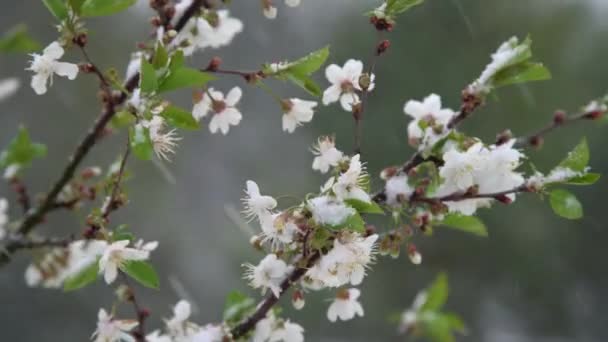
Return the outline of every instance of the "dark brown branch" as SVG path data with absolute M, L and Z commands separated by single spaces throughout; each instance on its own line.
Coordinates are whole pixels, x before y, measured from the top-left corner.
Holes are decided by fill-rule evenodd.
M 292 285 L 297 282 L 303 277 L 310 267 L 312 267 L 321 255 L 317 252 L 309 257 L 304 266 L 296 267 L 280 285 L 281 290 L 279 298 L 275 297 L 271 291 L 257 307 L 256 311 L 246 318 L 231 330 L 232 338 L 236 340 L 245 336 L 254 329 L 256 324 L 261 320 L 265 318 L 267 314 Z
M 146 319 L 149 317 L 150 313 L 147 309 L 143 308 L 139 302 L 131 285 L 127 275 L 121 271 L 119 271 L 124 284 L 128 289 L 127 298 L 126 298 L 128 302 L 132 303 L 133 308 L 137 317 L 138 325 L 132 333 L 133 336 L 137 342 L 146 342 L 145 323 Z
M 130 155 L 131 148 L 130 147 L 130 141 L 128 137 L 126 147 L 126 148 L 121 161 L 118 173 L 114 176 L 115 178 L 110 195 L 106 200 L 101 210 L 103 219 L 107 219 L 112 212 L 120 207 L 121 202 L 117 200 L 118 192 L 119 194 L 121 182 L 124 175 L 125 170 L 127 161 Z
M 24 214 L 27 213 L 31 206 L 31 201 L 25 184 L 19 177 L 15 177 L 10 180 L 13 190 L 17 196 L 17 201 L 22 208 Z
M 485 198 L 498 200 L 498 201 L 510 203 L 510 201 L 507 196 L 513 194 L 522 193 L 526 193 L 535 191 L 534 189 L 525 184 L 523 184 L 515 188 L 504 191 L 497 192 L 493 193 L 484 193 L 466 192 L 454 193 L 449 195 L 438 197 L 433 198 L 421 197 L 412 197 L 409 201 L 416 202 L 425 202 L 429 203 L 448 202 L 461 201 L 471 199 L 481 199 Z
M 67 247 L 73 240 L 74 242 L 74 237 L 63 238 L 59 238 L 29 239 L 22 236 L 17 236 L 13 235 L 7 238 L 7 239 L 11 245 L 15 246 L 19 249 L 33 249 L 49 247 Z

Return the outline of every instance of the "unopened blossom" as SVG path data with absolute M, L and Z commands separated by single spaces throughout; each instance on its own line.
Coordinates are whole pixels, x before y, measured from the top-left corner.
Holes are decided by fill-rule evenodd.
M 327 254 L 321 257 L 320 261 L 311 268 L 306 274 L 312 279 L 319 281 L 326 286 L 331 287 L 339 287 L 350 283 L 355 286 L 361 284 L 364 277 L 366 269 L 374 259 L 376 251 L 375 244 L 378 238 L 377 234 L 371 235 L 367 237 L 363 237 L 356 233 L 348 233 L 334 240 L 334 247 Z
M 350 59 L 341 67 L 335 64 L 329 65 L 326 69 L 325 76 L 332 85 L 324 91 L 322 101 L 325 106 L 335 102 L 339 101 L 343 109 L 347 111 L 351 111 L 354 104 L 359 103 L 359 97 L 356 92 L 363 90 L 360 84 L 360 80 L 363 74 L 363 64 L 361 61 Z M 365 91 L 371 91 L 374 87 L 374 75 L 370 75 L 370 81 Z
M 257 217 L 261 219 L 262 216 L 269 213 L 273 209 L 277 206 L 277 202 L 272 196 L 261 195 L 257 183 L 251 180 L 247 180 L 246 185 L 247 189 L 245 191 L 246 197 L 242 199 L 245 208 L 244 213 L 249 218 Z
M 178 143 L 182 139 L 177 134 L 176 129 L 171 129 L 167 130 L 165 120 L 160 115 L 155 115 L 149 120 L 143 121 L 135 127 L 135 139 L 137 139 L 138 130 L 140 125 L 149 129 L 149 136 L 153 146 L 154 151 L 158 158 L 169 161 L 170 159 L 170 155 L 174 154 Z
M 39 96 L 47 92 L 47 83 L 50 81 L 51 86 L 53 82 L 53 73 L 63 77 L 66 77 L 71 80 L 75 79 L 79 70 L 78 66 L 75 64 L 57 61 L 64 55 L 64 50 L 58 42 L 53 42 L 43 50 L 42 55 L 38 54 L 32 54 L 33 60 L 30 66 L 27 70 L 33 71 L 36 74 L 32 77 L 31 86 Z
M 222 134 L 226 135 L 229 131 L 231 125 L 235 126 L 239 124 L 242 118 L 242 115 L 236 107 L 242 96 L 242 90 L 238 87 L 233 87 L 228 93 L 225 98 L 223 93 L 212 88 L 209 88 L 200 101 L 195 104 L 193 110 L 193 117 L 198 120 L 208 115 L 210 111 L 213 116 L 210 122 L 209 127 L 211 133 L 215 133 L 219 130 Z
M 268 254 L 257 266 L 251 265 L 246 265 L 247 268 L 246 277 L 250 281 L 250 285 L 254 288 L 261 288 L 264 293 L 266 289 L 270 289 L 276 297 L 280 297 L 281 289 L 280 285 L 287 275 L 288 267 L 286 263 L 274 254 Z
M 105 283 L 111 284 L 116 278 L 118 274 L 118 270 L 126 263 L 130 261 L 139 261 L 148 259 L 150 252 L 148 251 L 127 247 L 131 241 L 128 240 L 120 240 L 113 243 L 107 247 L 99 261 L 99 272 L 104 274 Z
M 336 148 L 334 139 L 328 136 L 324 137 L 321 137 L 313 148 L 313 153 L 316 157 L 314 158 L 312 166 L 313 170 L 318 170 L 323 173 L 328 172 L 331 167 L 338 165 L 344 154 Z
M 13 78 L 8 78 L 0 80 L 0 102 L 12 96 L 16 93 L 20 86 L 20 82 L 18 78 L 17 78 L 11 77 Z
M 404 109 L 405 114 L 413 118 L 408 127 L 408 135 L 410 142 L 422 149 L 430 148 L 439 140 L 445 136 L 449 122 L 453 119 L 456 114 L 454 111 L 448 108 L 442 108 L 441 97 L 435 94 L 431 94 L 425 98 L 422 102 L 414 100 L 410 100 L 405 104 Z
M 262 0 L 263 8 L 263 13 L 266 18 L 271 19 L 276 19 L 278 10 L 277 9 L 273 4 L 272 0 Z
M 361 183 L 365 181 L 366 175 L 365 170 L 360 160 L 360 155 L 358 154 L 351 158 L 348 170 L 340 175 L 337 180 L 332 189 L 337 197 L 343 200 L 352 199 L 370 203 L 371 199 L 368 193 L 361 188 Z
M 0 201 L 0 240 L 2 240 L 6 235 L 6 223 L 7 225 L 9 219 L 8 216 L 8 202 L 5 198 L 1 198 Z
M 98 319 L 97 328 L 93 335 L 94 341 L 97 342 L 136 342 L 135 338 L 129 332 L 139 324 L 136 320 L 116 320 L 103 309 L 100 309 L 98 313 Z
M 342 224 L 350 217 L 356 214 L 356 210 L 348 206 L 343 202 L 335 198 L 328 196 L 321 196 L 312 199 L 307 202 L 307 207 L 310 211 L 312 213 L 313 219 L 317 224 L 335 226 Z
M 283 109 L 284 113 L 282 117 L 282 123 L 283 131 L 293 133 L 297 127 L 306 122 L 310 122 L 312 120 L 314 113 L 314 109 L 317 105 L 317 102 L 313 101 L 308 101 L 295 98 L 291 98 L 282 102 Z
M 299 310 L 303 309 L 305 305 L 305 301 L 304 296 L 302 291 L 298 290 L 295 290 L 292 297 L 292 303 L 293 307 L 297 310 Z
M 405 175 L 399 175 L 389 178 L 386 182 L 385 189 L 386 199 L 386 203 L 390 205 L 395 206 L 401 205 L 404 200 L 408 200 L 415 190 L 408 184 L 408 177 Z
M 352 319 L 357 315 L 363 317 L 364 315 L 364 310 L 358 299 L 361 291 L 355 288 L 340 290 L 336 297 L 328 309 L 327 314 L 328 319 L 332 322 L 334 322 L 338 319 L 345 321 Z

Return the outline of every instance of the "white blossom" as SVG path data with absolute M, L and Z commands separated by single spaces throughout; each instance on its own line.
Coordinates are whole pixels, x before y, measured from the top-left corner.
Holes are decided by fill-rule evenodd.
M 301 326 L 288 320 L 277 319 L 271 310 L 265 318 L 256 323 L 255 330 L 252 338 L 252 342 L 303 342 L 304 338 L 303 334 L 304 330 Z
M 32 54 L 33 60 L 30 66 L 27 70 L 33 71 L 36 74 L 32 77 L 31 86 L 39 96 L 47 92 L 47 83 L 50 79 L 51 86 L 53 82 L 53 73 L 63 77 L 66 77 L 71 80 L 75 79 L 79 70 L 78 66 L 75 64 L 57 61 L 64 55 L 64 50 L 58 42 L 53 42 L 43 50 L 43 54 Z
M 408 124 L 408 136 L 411 143 L 423 150 L 430 148 L 439 140 L 444 137 L 447 132 L 447 127 L 449 123 L 456 114 L 453 110 L 446 108 L 442 108 L 441 97 L 435 94 L 431 94 L 421 102 L 415 100 L 411 100 L 406 103 L 404 107 L 404 112 L 414 119 Z M 428 126 L 423 129 L 421 125 Z
M 317 106 L 317 102 L 313 101 L 308 101 L 295 98 L 291 98 L 291 99 L 283 101 L 284 113 L 282 117 L 282 123 L 283 131 L 291 133 L 295 132 L 296 127 L 301 125 L 302 123 L 309 122 L 313 119 L 314 112 L 314 108 Z
M 327 254 L 322 256 L 318 263 L 313 266 L 307 273 L 307 276 L 314 280 L 320 281 L 324 285 L 328 287 L 338 287 L 349 284 L 356 286 L 361 283 L 365 275 L 365 270 L 374 259 L 376 251 L 375 247 L 375 243 L 378 238 L 377 234 L 371 235 L 367 237 L 363 237 L 356 233 L 347 233 L 334 240 L 334 246 Z
M 170 336 L 166 335 L 162 335 L 159 330 L 156 330 L 151 333 L 147 335 L 146 336 L 146 341 L 149 342 L 172 342 L 172 338 Z
M 4 239 L 7 233 L 6 228 L 6 224 L 7 224 L 9 220 L 8 213 L 8 206 L 9 208 L 8 202 L 5 198 L 1 198 L 0 201 L 0 240 Z
M 200 328 L 198 332 L 193 335 L 190 341 L 193 342 L 224 342 L 224 331 L 222 325 L 213 325 L 209 324 Z
M 317 224 L 335 226 L 342 224 L 350 217 L 356 214 L 356 210 L 346 205 L 340 200 L 327 196 L 322 196 L 311 199 L 307 203 L 307 207 L 311 212 L 314 220 Z
M 18 78 L 10 77 L 12 78 L 8 78 L 0 80 L 0 102 L 12 96 L 16 93 L 20 86 L 20 81 Z
M 340 291 L 329 307 L 327 313 L 327 317 L 331 322 L 335 322 L 338 318 L 343 321 L 352 320 L 356 315 L 363 317 L 364 315 L 364 310 L 358 299 L 361 291 L 355 288 L 351 288 Z
M 246 278 L 250 280 L 250 285 L 254 288 L 262 288 L 264 293 L 269 288 L 277 298 L 281 292 L 280 284 L 285 278 L 288 271 L 288 265 L 274 254 L 269 254 L 256 266 L 247 264 Z
M 271 5 L 273 4 L 272 3 L 268 1 L 265 1 L 263 12 L 264 16 L 269 19 L 274 19 L 277 17 L 277 13 L 278 11 L 276 7 Z
M 203 48 L 208 47 L 219 48 L 230 44 L 235 36 L 243 30 L 243 24 L 239 19 L 231 17 L 228 10 L 217 10 L 217 17 L 212 19 L 211 22 L 204 20 L 200 20 L 198 27 L 199 33 L 202 38 L 199 45 Z
M 300 5 L 301 4 L 301 0 L 285 0 L 285 4 L 288 6 L 292 7 L 296 7 Z
M 126 247 L 130 244 L 130 240 L 120 240 L 113 243 L 106 247 L 99 261 L 99 272 L 104 274 L 105 283 L 111 284 L 116 278 L 118 274 L 118 270 L 127 262 L 145 260 L 149 258 L 149 251 Z
M 212 88 L 209 88 L 200 101 L 195 104 L 193 110 L 193 117 L 198 120 L 208 115 L 209 111 L 213 113 L 213 117 L 210 122 L 209 127 L 211 133 L 215 133 L 219 130 L 225 135 L 227 134 L 231 125 L 235 126 L 239 124 L 242 118 L 242 115 L 236 107 L 242 96 L 242 90 L 238 87 L 233 87 L 228 93 L 225 98 L 223 93 Z
M 319 138 L 317 144 L 313 148 L 313 153 L 316 157 L 314 158 L 312 166 L 313 170 L 318 170 L 322 173 L 325 173 L 329 171 L 330 167 L 336 166 L 343 157 L 343 153 L 335 147 L 335 143 L 333 138 L 327 136 Z
M 413 194 L 414 190 L 408 183 L 408 177 L 405 175 L 399 175 L 390 178 L 386 181 L 385 188 L 386 199 L 386 203 L 393 206 L 397 206 L 400 205 L 402 200 L 407 200 Z
M 128 80 L 130 79 L 140 72 L 141 68 L 141 62 L 142 58 L 146 58 L 142 52 L 138 51 L 139 52 L 132 53 L 131 56 L 130 60 L 127 66 L 125 75 L 125 79 Z
M 286 245 L 292 243 L 294 238 L 298 231 L 298 227 L 293 221 L 289 219 L 282 213 L 278 214 L 265 213 L 260 216 L 260 221 L 263 237 L 262 242 L 270 241 L 272 248 L 275 249 L 281 244 Z
M 116 320 L 103 309 L 100 309 L 98 313 L 98 319 L 97 328 L 93 335 L 94 341 L 97 342 L 118 342 L 122 341 L 127 342 L 136 342 L 135 338 L 129 332 L 139 324 L 136 320 Z
M 169 161 L 170 159 L 170 155 L 175 153 L 175 149 L 178 143 L 182 139 L 177 134 L 175 129 L 166 130 L 166 124 L 164 118 L 158 115 L 154 115 L 150 120 L 144 120 L 136 126 L 136 136 L 140 125 L 143 127 L 148 128 L 149 132 L 149 136 L 153 146 L 154 151 L 158 158 Z
M 341 67 L 335 64 L 329 65 L 326 69 L 325 76 L 332 85 L 324 91 L 322 101 L 325 106 L 335 102 L 339 101 L 343 109 L 347 111 L 352 111 L 352 105 L 359 103 L 359 97 L 355 91 L 363 91 L 359 81 L 363 73 L 363 64 L 361 61 L 350 59 Z M 374 75 L 370 75 L 370 84 L 367 91 L 373 90 L 374 86 Z
M 337 197 L 342 200 L 353 199 L 369 203 L 371 199 L 369 195 L 365 190 L 361 188 L 361 183 L 366 181 L 366 172 L 360 160 L 360 155 L 358 154 L 351 158 L 348 170 L 340 175 L 337 180 L 332 189 Z
M 247 189 L 245 191 L 246 197 L 242 199 L 245 207 L 244 214 L 249 218 L 257 217 L 261 220 L 263 215 L 269 214 L 270 210 L 274 209 L 277 205 L 277 201 L 273 197 L 269 196 L 261 195 L 257 183 L 251 180 L 247 180 L 246 185 Z

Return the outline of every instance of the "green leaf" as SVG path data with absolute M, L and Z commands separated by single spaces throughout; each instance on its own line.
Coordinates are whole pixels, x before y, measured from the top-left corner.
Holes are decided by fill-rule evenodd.
M 448 296 L 449 290 L 448 282 L 446 274 L 442 272 L 436 278 L 432 284 L 427 288 L 426 293 L 426 300 L 420 309 L 420 312 L 431 311 L 437 311 L 441 309 L 447 300 Z
M 85 0 L 84 5 L 83 3 L 80 12 L 83 17 L 87 17 L 106 16 L 115 14 L 125 10 L 137 2 L 137 0 Z
M 323 48 L 313 52 L 291 63 L 289 67 L 286 70 L 291 73 L 302 75 L 309 75 L 317 71 L 326 61 L 330 53 L 329 46 Z
M 169 60 L 169 57 L 167 51 L 164 46 L 164 45 L 159 42 L 157 42 L 155 51 L 154 56 L 152 60 L 152 63 L 155 69 L 157 70 L 161 68 L 166 66 Z
M 41 0 L 51 13 L 54 16 L 61 21 L 67 18 L 68 18 L 68 9 L 64 0 Z
M 311 242 L 311 247 L 317 250 L 320 250 L 327 246 L 330 241 L 330 238 L 332 235 L 328 230 L 322 227 L 318 227 L 315 231 L 312 237 Z
M 581 204 L 575 196 L 569 192 L 565 190 L 561 189 L 556 189 L 551 191 L 549 199 L 552 208 L 555 213 L 560 216 L 571 220 L 583 218 L 583 209 Z
M 191 112 L 185 110 L 175 106 L 168 106 L 160 115 L 171 125 L 178 128 L 188 129 L 195 130 L 199 128 L 199 124 L 197 120 L 193 117 Z
M 157 90 L 158 86 L 158 82 L 156 74 L 156 70 L 154 69 L 153 65 L 148 62 L 143 56 L 141 62 L 141 70 L 140 87 L 142 92 L 147 93 L 151 93 Z
M 472 216 L 466 216 L 458 214 L 448 214 L 442 221 L 437 223 L 442 225 L 479 236 L 483 237 L 487 237 L 488 235 L 487 229 L 483 222 L 479 218 Z
M 17 137 L 12 140 L 7 149 L 0 154 L 0 167 L 5 168 L 13 165 L 17 165 L 21 168 L 28 166 L 34 158 L 40 158 L 46 156 L 47 149 L 45 145 L 31 142 L 29 134 L 25 127 L 20 127 Z
M 424 0 L 388 0 L 385 12 L 387 15 L 392 16 L 400 14 L 404 12 L 417 5 L 423 4 Z
M 150 137 L 149 129 L 144 127 L 140 125 L 136 125 L 135 127 L 130 129 L 130 144 L 132 149 L 134 153 L 139 159 L 146 160 L 150 160 L 152 157 L 154 152 L 153 148 L 153 144 Z
M 77 290 L 86 286 L 90 284 L 96 280 L 99 272 L 99 263 L 97 259 L 96 261 L 86 267 L 76 274 L 68 278 L 64 281 L 63 288 L 64 292 Z
M 41 49 L 40 43 L 29 36 L 27 31 L 27 27 L 23 24 L 20 24 L 15 26 L 5 33 L 0 40 L 0 52 L 9 53 L 27 53 L 37 51 Z
M 120 269 L 134 279 L 142 285 L 149 288 L 158 289 L 159 287 L 159 281 L 158 276 L 152 265 L 150 263 L 143 261 L 129 261 L 122 266 Z
M 339 225 L 335 226 L 331 226 L 330 229 L 335 230 L 348 230 L 356 232 L 361 232 L 359 233 L 365 232 L 365 223 L 361 217 L 358 213 L 356 213 L 347 218 L 345 222 Z
M 307 91 L 311 95 L 316 97 L 320 97 L 322 93 L 321 89 L 309 76 L 295 73 L 288 72 L 286 75 L 291 82 Z
M 552 78 L 550 71 L 541 63 L 525 62 L 507 68 L 497 73 L 494 77 L 493 83 L 495 87 L 498 87 L 527 82 L 547 80 Z
M 82 6 L 86 0 L 68 0 L 68 2 L 73 11 L 77 14 L 80 14 Z
M 361 214 L 384 214 L 383 210 L 379 205 L 372 201 L 373 202 L 365 202 L 360 200 L 354 199 L 348 199 L 344 201 L 344 202 L 355 209 Z
M 134 116 L 131 112 L 124 110 L 117 113 L 112 118 L 111 125 L 112 123 L 113 128 L 119 128 L 131 126 L 135 121 L 135 117 Z
M 118 241 L 127 240 L 131 241 L 135 240 L 135 236 L 131 233 L 128 230 L 128 226 L 124 224 L 119 226 L 112 232 L 111 237 L 112 241 Z
M 566 182 L 566 184 L 575 185 L 591 185 L 595 183 L 600 179 L 601 175 L 597 173 L 586 173 L 586 174 L 569 179 Z
M 559 167 L 570 169 L 574 171 L 580 172 L 584 172 L 588 164 L 590 156 L 587 142 L 585 137 L 583 138 L 580 143 L 576 146 L 558 166 Z
M 182 67 L 174 70 L 170 70 L 168 74 L 161 81 L 157 91 L 161 92 L 170 91 L 188 87 L 202 87 L 208 82 L 216 78 L 208 74 L 192 68 Z
M 256 303 L 254 299 L 238 291 L 231 291 L 226 298 L 223 315 L 223 321 L 230 323 L 238 322 L 250 312 L 254 308 Z
M 451 320 L 445 314 L 437 312 L 425 312 L 420 315 L 419 319 L 422 324 L 422 335 L 426 336 L 431 340 L 435 342 L 454 342 L 455 339 L 452 333 Z

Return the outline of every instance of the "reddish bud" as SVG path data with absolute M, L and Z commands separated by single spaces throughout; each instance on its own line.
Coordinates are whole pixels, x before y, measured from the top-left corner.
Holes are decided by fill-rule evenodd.
M 72 39 L 72 41 L 73 43 L 81 47 L 82 47 L 86 46 L 88 39 L 87 34 L 83 32 L 78 34 Z
M 501 195 L 494 197 L 496 200 L 504 204 L 511 204 L 513 201 L 509 196 L 505 195 Z
M 82 63 L 78 65 L 80 71 L 84 73 L 92 73 L 96 70 L 94 65 L 90 63 Z
M 544 142 L 544 139 L 540 136 L 534 136 L 529 139 L 530 146 L 531 144 L 533 147 L 540 148 Z
M 565 112 L 560 110 L 559 110 L 554 113 L 553 120 L 554 124 L 559 125 L 563 124 L 565 122 L 566 118 L 567 117 Z
M 590 112 L 585 115 L 585 118 L 589 119 L 594 120 L 601 118 L 603 116 L 604 112 L 599 110 L 595 110 Z
M 513 138 L 512 132 L 511 131 L 507 129 L 497 135 L 496 140 L 496 145 L 501 145 L 509 141 Z
M 376 52 L 378 56 L 382 55 L 383 54 L 387 51 L 391 44 L 389 40 L 383 40 L 377 45 Z
M 211 59 L 206 69 L 208 71 L 217 71 L 222 63 L 222 62 L 221 58 L 216 56 Z

